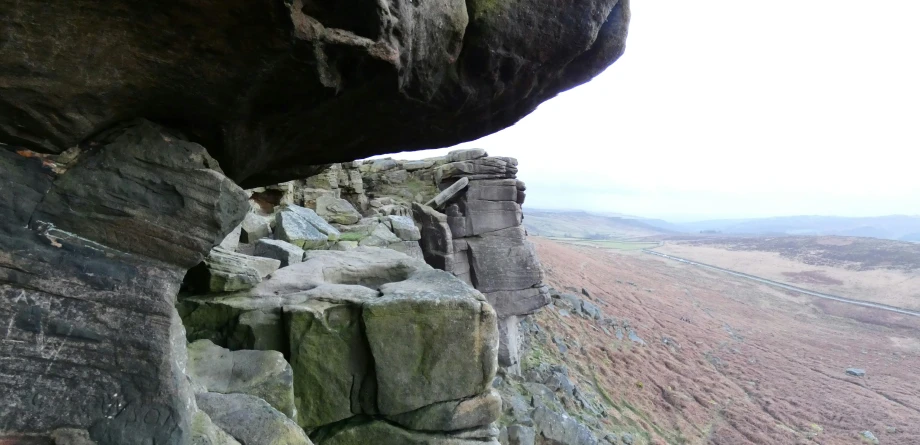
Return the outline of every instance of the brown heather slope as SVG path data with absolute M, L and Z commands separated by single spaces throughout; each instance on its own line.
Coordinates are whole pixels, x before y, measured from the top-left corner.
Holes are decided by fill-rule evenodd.
M 599 330 L 596 323 L 549 308 L 537 315 L 537 321 L 550 335 L 563 340 L 570 348 L 564 355 L 551 343 L 537 345 L 547 360 L 561 360 L 569 366 L 572 381 L 602 393 L 608 404 L 606 424 L 612 430 L 631 424 L 648 432 L 649 443 L 726 444 L 860 444 L 859 432 L 870 429 L 883 444 L 920 445 L 920 334 L 920 319 L 775 290 L 759 284 L 638 253 L 619 253 L 593 248 L 567 245 L 533 237 L 551 285 L 559 289 L 585 287 L 607 316 L 627 322 L 645 342 L 644 346 Z M 868 372 L 863 379 L 844 374 L 847 367 L 862 367 Z

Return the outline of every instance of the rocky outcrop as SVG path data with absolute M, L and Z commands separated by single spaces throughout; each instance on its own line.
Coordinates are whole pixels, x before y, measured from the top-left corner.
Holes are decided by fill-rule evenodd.
M 429 263 L 452 273 L 484 293 L 500 317 L 502 341 L 500 360 L 502 365 L 515 369 L 518 363 L 517 331 L 518 317 L 532 313 L 549 303 L 550 297 L 547 289 L 543 284 L 543 272 L 531 245 L 526 240 L 526 235 L 522 226 L 523 213 L 521 207 L 524 200 L 524 183 L 516 179 L 517 162 L 514 158 L 491 157 L 482 149 L 452 151 L 445 157 L 446 162 L 435 168 L 434 178 L 439 181 L 442 192 L 428 202 L 442 209 L 443 213 L 425 205 L 413 204 L 414 217 L 421 225 L 423 255 Z
M 529 0 L 510 2 L 449 0 L 433 3 L 395 0 L 344 6 L 310 0 L 284 2 L 214 1 L 178 1 L 153 8 L 141 3 L 79 0 L 64 11 L 50 10 L 40 3 L 3 0 L 7 33 L 0 54 L 0 68 L 5 80 L 0 105 L 0 141 L 50 153 L 62 152 L 119 121 L 139 117 L 168 122 L 208 148 L 232 180 L 250 187 L 310 176 L 318 164 L 347 161 L 381 153 L 445 146 L 481 137 L 511 125 L 546 100 L 595 76 L 620 56 L 624 48 L 629 13 L 627 0 L 592 0 L 576 6 Z M 65 22 L 69 26 L 43 26 Z
M 430 2 L 389 1 L 343 5 L 305 0 L 283 2 L 179 1 L 156 5 L 122 1 L 78 0 L 61 9 L 38 3 L 0 0 L 6 27 L 0 57 L 0 271 L 0 318 L 7 328 L 0 342 L 0 436 L 15 435 L 32 441 L 99 445 L 312 443 L 325 444 L 365 443 L 482 445 L 496 443 L 496 399 L 489 389 L 496 371 L 500 332 L 508 336 L 507 313 L 525 311 L 496 301 L 531 278 L 521 271 L 504 278 L 486 273 L 484 259 L 502 241 L 515 252 L 508 267 L 526 266 L 523 237 L 512 231 L 520 222 L 521 187 L 514 199 L 494 199 L 493 188 L 444 199 L 447 231 L 459 231 L 443 254 L 461 265 L 447 273 L 420 262 L 426 231 L 409 222 L 412 202 L 433 199 L 442 185 L 465 176 L 471 181 L 513 177 L 514 161 L 468 150 L 434 160 L 347 162 L 373 154 L 444 146 L 489 134 L 514 123 L 549 98 L 594 76 L 622 54 L 629 12 L 627 0 L 593 0 L 574 8 L 529 0 L 501 3 L 481 0 Z M 488 298 L 456 277 L 482 284 L 506 317 L 501 331 Z
M 4 375 L 0 416 L 3 433 L 49 434 L 62 426 L 85 431 L 97 444 L 187 443 L 191 440 L 195 401 L 185 374 L 185 335 L 174 305 L 184 273 L 201 261 L 242 219 L 247 209 L 245 192 L 224 176 L 205 149 L 149 122 L 139 121 L 104 134 L 58 158 L 42 158 L 26 151 L 14 152 L 0 147 L 0 276 L 0 316 L 6 328 L 0 343 L 0 375 Z
M 286 403 L 286 378 L 270 377 L 285 372 L 285 364 L 274 366 L 282 355 L 289 358 L 296 424 L 313 434 L 316 444 L 343 443 L 344 437 L 365 437 L 367 425 L 386 421 L 400 424 L 378 431 L 380 443 L 398 443 L 404 437 L 423 437 L 431 443 L 449 443 L 457 432 L 486 427 L 498 418 L 500 401 L 489 391 L 497 369 L 498 334 L 495 313 L 481 294 L 452 275 L 390 249 L 361 247 L 348 251 L 314 250 L 306 252 L 304 261 L 279 270 L 267 280 L 244 292 L 186 297 L 179 305 L 194 355 L 193 382 L 199 390 L 214 392 L 239 392 L 259 396 L 281 413 L 293 414 Z M 250 357 L 244 370 L 227 374 L 230 359 L 235 364 L 238 353 Z M 251 350 L 258 346 L 276 348 L 276 358 L 255 359 L 266 352 Z M 198 370 L 203 355 L 211 367 L 205 372 Z M 227 351 L 200 338 L 205 338 L 236 351 Z M 494 440 L 498 431 L 490 436 L 485 433 L 484 440 Z M 230 428 L 228 433 L 247 443 Z M 234 378 L 238 374 L 261 377 Z

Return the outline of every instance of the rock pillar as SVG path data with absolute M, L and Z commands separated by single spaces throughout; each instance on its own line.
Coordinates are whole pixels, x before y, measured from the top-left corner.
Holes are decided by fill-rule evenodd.
M 452 151 L 447 157 L 447 162 L 436 169 L 435 176 L 443 193 L 430 202 L 443 210 L 443 214 L 425 206 L 414 205 L 415 218 L 422 224 L 422 247 L 428 262 L 451 272 L 484 294 L 499 316 L 501 343 L 499 363 L 514 370 L 518 366 L 517 325 L 519 316 L 530 314 L 549 303 L 550 299 L 548 289 L 543 283 L 543 272 L 532 245 L 528 242 L 522 225 L 523 215 L 521 205 L 524 201 L 525 184 L 516 178 L 518 160 L 505 157 L 490 157 L 483 149 Z

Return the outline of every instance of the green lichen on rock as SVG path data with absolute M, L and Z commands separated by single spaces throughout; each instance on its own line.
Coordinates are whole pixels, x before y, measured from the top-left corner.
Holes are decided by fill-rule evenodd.
M 414 273 L 409 280 L 381 285 L 383 297 L 366 303 L 363 316 L 371 351 L 374 356 L 378 387 L 378 408 L 383 415 L 400 414 L 439 402 L 464 398 L 483 393 L 490 385 L 497 369 L 497 358 L 498 337 L 495 312 L 488 304 L 481 301 L 482 295 L 446 272 L 431 270 Z
M 343 420 L 360 412 L 360 399 L 361 385 L 368 371 L 370 353 L 361 328 L 361 305 L 320 301 L 310 301 L 303 304 L 284 307 L 285 323 L 288 329 L 291 351 L 290 359 L 294 372 L 294 387 L 298 424 L 307 429 Z

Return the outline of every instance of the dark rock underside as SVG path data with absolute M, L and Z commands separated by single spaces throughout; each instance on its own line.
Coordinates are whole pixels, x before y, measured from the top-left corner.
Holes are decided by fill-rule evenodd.
M 0 1 L 0 133 L 0 143 L 56 154 L 120 123 L 143 117 L 184 132 L 186 137 L 205 146 L 231 179 L 244 186 L 262 185 L 314 174 L 316 165 L 396 151 L 445 146 L 480 137 L 509 126 L 559 92 L 591 79 L 623 53 L 629 13 L 627 0 L 587 0 L 574 4 L 557 0 L 438 0 L 421 2 L 409 0 L 287 0 L 177 0 L 156 2 L 76 0 L 55 8 L 41 2 Z

